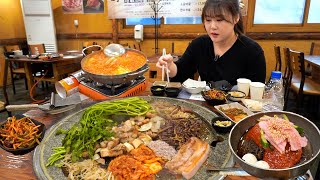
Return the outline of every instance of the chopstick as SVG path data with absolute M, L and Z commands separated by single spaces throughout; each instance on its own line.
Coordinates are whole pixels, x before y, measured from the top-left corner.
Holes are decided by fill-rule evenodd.
M 164 81 L 164 65 L 162 65 L 162 81 Z
M 162 67 L 162 80 L 164 80 L 164 76 L 163 78 L 164 72 L 164 68 L 167 68 L 166 69 L 167 82 L 170 82 L 169 73 L 169 71 L 167 65 L 164 67 L 164 64 Z M 166 50 L 167 49 L 163 48 L 163 52 L 162 55 L 165 56 L 166 54 Z

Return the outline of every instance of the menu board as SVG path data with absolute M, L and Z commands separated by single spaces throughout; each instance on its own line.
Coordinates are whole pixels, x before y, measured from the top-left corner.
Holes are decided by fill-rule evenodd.
M 154 10 L 158 10 L 158 17 L 186 17 L 201 16 L 202 10 L 206 0 L 108 0 L 108 15 L 109 19 L 120 19 L 129 17 L 136 18 L 148 18 L 154 16 L 155 12 Z

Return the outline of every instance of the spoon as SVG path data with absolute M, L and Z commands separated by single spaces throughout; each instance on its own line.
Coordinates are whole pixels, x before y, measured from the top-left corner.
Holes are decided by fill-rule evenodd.
M 107 46 L 104 49 L 104 54 L 107 56 L 111 57 L 115 57 L 123 55 L 125 53 L 125 49 L 122 45 L 118 44 L 111 44 Z

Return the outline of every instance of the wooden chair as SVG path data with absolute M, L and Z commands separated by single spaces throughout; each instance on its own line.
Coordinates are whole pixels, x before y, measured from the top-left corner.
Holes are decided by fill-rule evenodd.
M 10 70 L 10 75 L 13 89 L 13 93 L 16 94 L 15 81 L 15 75 L 18 75 L 23 77 L 25 81 L 25 86 L 27 91 L 28 89 L 27 81 L 26 77 L 26 73 L 24 68 L 24 64 L 22 63 L 12 62 L 8 62 Z M 4 46 L 5 58 L 9 58 L 8 53 L 17 50 L 21 50 L 21 49 L 19 45 L 13 45 L 11 46 Z
M 36 64 L 32 64 L 32 73 L 34 77 L 34 79 L 38 81 L 41 79 L 42 83 L 42 87 L 44 87 L 43 81 L 44 82 L 46 82 L 46 88 L 48 88 L 48 82 L 52 82 L 51 78 L 53 75 L 53 71 L 52 67 L 49 67 L 44 64 L 38 64 L 34 63 Z M 46 53 L 45 46 L 44 44 L 28 44 L 30 54 L 34 55 L 38 55 L 42 53 Z M 46 76 L 46 78 L 41 78 L 44 76 Z
M 313 55 L 320 55 L 320 43 L 318 43 L 312 42 L 311 45 L 310 49 L 310 53 L 308 54 Z M 305 70 L 307 75 L 310 76 L 311 76 L 312 68 L 310 64 L 306 64 L 306 70 Z
M 30 44 L 28 45 L 29 47 L 30 53 L 33 55 L 42 54 L 40 53 L 45 53 L 46 51 L 45 52 L 45 48 L 44 44 Z
M 282 64 L 281 57 L 280 46 L 275 45 L 274 48 L 275 53 L 276 65 L 274 70 L 277 71 L 281 71 L 282 69 Z
M 133 48 L 137 50 L 141 51 L 141 48 L 140 43 L 136 43 L 138 44 L 133 44 Z
M 286 72 L 283 73 L 282 70 L 282 62 L 281 55 L 280 46 L 274 45 L 274 49 L 275 55 L 276 64 L 274 70 L 274 71 L 278 71 L 282 72 L 282 78 L 285 83 L 286 80 L 286 76 L 285 74 Z M 270 77 L 268 81 L 266 82 L 269 82 L 271 77 Z
M 284 109 L 288 108 L 287 107 L 287 102 L 290 90 L 296 94 L 297 101 L 296 105 L 298 113 L 300 110 L 305 96 L 313 96 L 320 97 L 320 83 L 314 81 L 310 78 L 306 77 L 305 70 L 305 63 L 304 54 L 305 53 L 292 50 L 289 48 L 285 48 L 285 54 L 287 57 L 288 63 L 287 61 L 288 72 L 287 77 L 287 81 L 285 85 L 285 104 Z
M 121 45 L 125 48 L 130 48 L 132 47 L 128 44 L 130 43 L 118 43 Z
M 9 65 L 8 60 L 5 60 L 4 66 L 3 83 L 3 92 L 4 100 L 0 100 L 0 112 L 2 112 L 7 111 L 8 114 L 8 116 L 12 116 L 11 112 L 8 111 L 6 109 L 5 107 L 9 104 L 9 100 L 8 95 L 6 89 L 7 83 L 8 67 Z
M 311 45 L 310 51 L 310 55 L 320 55 L 320 43 L 318 43 L 312 42 Z

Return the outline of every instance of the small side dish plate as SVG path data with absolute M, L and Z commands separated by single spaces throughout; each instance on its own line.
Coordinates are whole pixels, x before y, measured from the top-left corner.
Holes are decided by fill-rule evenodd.
M 202 91 L 205 90 L 205 87 L 188 87 L 183 84 L 182 85 L 184 90 L 191 94 L 198 94 Z
M 248 99 L 243 99 L 241 100 L 244 105 L 251 111 L 256 112 L 262 111 L 263 103 L 264 102 L 256 100 Z
M 235 123 L 227 118 L 219 116 L 212 119 L 212 127 L 219 133 L 226 133 L 230 132 L 232 128 L 235 124 Z
M 244 92 L 236 90 L 232 90 L 234 91 L 229 91 L 228 94 L 227 98 L 232 101 L 238 102 L 245 98 L 246 94 Z
M 37 146 L 39 142 L 41 142 L 44 137 L 44 136 L 46 129 L 44 124 L 33 119 L 26 117 L 22 115 L 16 115 L 14 121 L 8 119 L 2 123 L 0 125 L 0 130 L 1 134 L 5 134 L 9 132 L 5 130 L 4 129 L 7 123 L 11 122 L 10 123 L 13 129 L 17 127 L 13 127 L 19 124 L 17 123 L 13 126 L 13 122 L 18 122 L 18 120 L 22 120 L 23 118 L 23 123 L 19 126 L 21 131 L 23 131 L 30 127 L 37 130 L 35 135 L 28 137 L 28 138 L 32 139 L 32 141 L 28 147 L 19 147 L 14 149 L 12 146 L 12 148 L 5 145 L 5 136 L 1 135 L 0 140 L 0 146 L 2 149 L 15 155 L 23 155 L 30 152 Z M 23 141 L 16 140 L 16 144 L 23 144 Z M 19 138 L 27 138 L 27 137 L 23 135 Z M 18 133 L 14 133 L 12 134 L 17 134 L 18 136 Z M 8 129 L 7 130 L 11 129 L 11 127 Z
M 155 81 L 153 84 L 153 86 L 162 86 L 166 87 L 168 82 L 166 81 Z
M 226 104 L 215 106 L 214 106 L 220 114 L 227 118 L 236 123 L 248 116 L 254 114 L 254 113 L 247 108 L 243 106 L 237 102 L 235 102 L 233 103 Z

